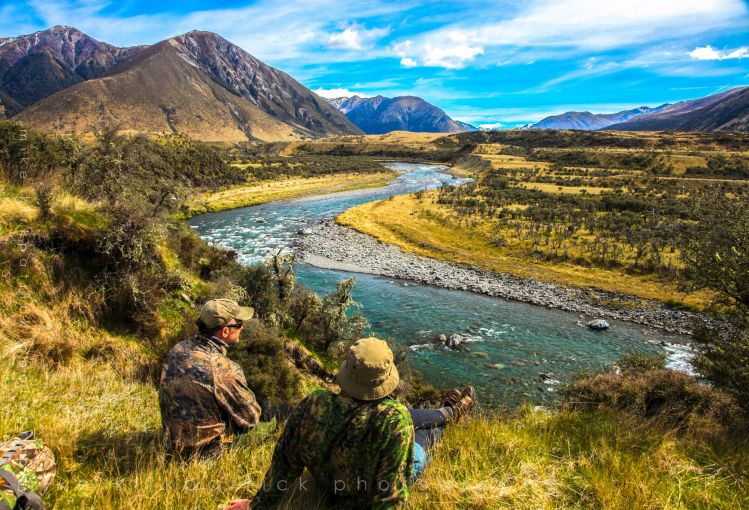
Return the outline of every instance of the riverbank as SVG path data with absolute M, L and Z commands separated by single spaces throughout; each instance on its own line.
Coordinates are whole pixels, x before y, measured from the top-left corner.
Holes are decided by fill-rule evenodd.
M 382 187 L 388 185 L 399 174 L 391 171 L 372 173 L 349 173 L 328 175 L 317 177 L 304 177 L 286 178 L 240 185 L 219 191 L 199 195 L 188 202 L 183 217 L 188 218 L 201 214 L 257 205 L 275 201 L 281 201 L 348 191 Z
M 468 291 L 578 313 L 582 322 L 594 318 L 603 318 L 621 320 L 680 334 L 690 334 L 695 320 L 705 321 L 710 319 L 701 314 L 671 309 L 660 302 L 619 293 L 565 286 L 466 266 L 405 252 L 396 246 L 387 244 L 370 236 L 337 224 L 332 220 L 324 220 L 304 230 L 294 246 L 301 261 L 319 267 L 344 271 L 369 273 L 451 289 Z

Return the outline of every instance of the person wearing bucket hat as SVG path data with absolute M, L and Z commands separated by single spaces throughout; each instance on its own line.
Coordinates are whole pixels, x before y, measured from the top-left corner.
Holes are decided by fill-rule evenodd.
M 196 322 L 200 330 L 194 337 L 176 344 L 168 353 L 162 370 L 159 391 L 159 405 L 167 448 L 182 457 L 188 457 L 194 454 L 215 455 L 227 444 L 232 442 L 234 433 L 245 433 L 254 427 L 260 419 L 261 409 L 254 394 L 247 385 L 245 376 L 240 366 L 226 356 L 228 348 L 238 344 L 243 322 L 253 318 L 254 310 L 250 307 L 242 307 L 230 299 L 214 299 L 205 303 Z
M 419 448 L 427 449 L 440 434 L 439 429 L 468 412 L 475 399 L 474 389 L 452 390 L 442 410 L 409 409 L 392 395 L 400 380 L 392 352 L 387 343 L 375 337 L 357 340 L 350 348 L 335 380 L 341 389 L 339 394 L 326 390 L 317 390 L 305 398 L 294 410 L 274 451 L 272 462 L 261 487 L 252 501 L 253 510 L 275 508 L 287 492 L 293 489 L 307 490 L 307 481 L 299 477 L 305 468 L 310 472 L 315 484 L 328 494 L 333 504 L 348 508 L 400 508 L 404 506 L 409 492 L 408 484 L 415 479 L 414 456 Z M 247 510 L 250 506 L 249 499 L 231 501 L 226 510 Z M 424 445 L 419 445 L 419 430 L 427 430 L 423 436 Z

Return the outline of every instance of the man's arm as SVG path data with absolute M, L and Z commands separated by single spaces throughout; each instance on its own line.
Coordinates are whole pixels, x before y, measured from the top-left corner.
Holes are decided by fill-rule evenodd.
M 254 394 L 247 385 L 245 377 L 239 366 L 225 358 L 217 358 L 214 373 L 214 391 L 219 406 L 230 419 L 235 429 L 242 432 L 250 430 L 258 423 L 261 413 L 261 408 L 257 402 Z
M 265 476 L 261 487 L 256 494 L 252 502 L 252 510 L 260 510 L 275 507 L 289 490 L 293 489 L 295 483 L 302 473 L 305 467 L 297 452 L 305 446 L 300 444 L 301 432 L 301 425 L 309 400 L 309 396 L 298 404 L 287 421 L 283 432 L 274 450 L 271 465 Z
M 412 476 L 413 464 L 414 430 L 411 419 L 407 412 L 398 411 L 392 418 L 394 422 L 390 436 L 381 450 L 374 482 L 377 486 L 372 506 L 373 510 L 392 509 L 399 509 L 404 507 L 408 496 L 408 483 Z

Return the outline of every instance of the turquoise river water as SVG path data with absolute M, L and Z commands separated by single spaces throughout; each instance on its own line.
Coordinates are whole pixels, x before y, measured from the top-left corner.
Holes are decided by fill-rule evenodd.
M 466 350 L 457 351 L 441 348 L 412 348 L 410 354 L 412 365 L 423 373 L 426 380 L 439 387 L 475 385 L 483 403 L 490 407 L 514 406 L 521 402 L 546 403 L 557 399 L 559 385 L 577 371 L 600 368 L 631 352 L 651 353 L 666 352 L 671 366 L 688 370 L 689 351 L 686 338 L 623 322 L 609 321 L 612 328 L 603 332 L 590 331 L 581 324 L 586 321 L 577 314 L 460 291 L 456 291 L 366 274 L 355 274 L 354 299 L 359 302 L 374 334 L 399 346 L 415 346 L 440 333 L 468 335 L 471 340 Z M 422 189 L 438 187 L 444 182 L 457 186 L 463 181 L 443 172 L 446 168 L 432 165 L 397 163 L 390 166 L 401 174 L 391 185 L 354 195 L 346 193 L 292 201 L 280 202 L 193 217 L 189 222 L 207 242 L 236 250 L 242 263 L 260 262 L 282 247 L 287 247 L 307 224 L 326 218 L 331 218 L 356 205 Z M 334 290 L 337 281 L 351 277 L 351 273 L 322 269 L 303 264 L 296 264 L 297 281 L 321 294 Z

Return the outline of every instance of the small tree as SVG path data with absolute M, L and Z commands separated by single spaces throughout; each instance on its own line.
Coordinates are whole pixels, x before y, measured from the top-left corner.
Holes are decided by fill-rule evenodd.
M 733 393 L 749 409 L 749 337 L 747 333 L 749 313 L 749 193 L 731 199 L 720 189 L 711 189 L 696 197 L 694 215 L 697 222 L 686 232 L 681 241 L 681 257 L 687 269 L 692 286 L 710 289 L 716 292 L 718 303 L 723 305 L 727 313 L 727 325 L 699 327 L 692 337 L 701 349 L 695 361 L 698 370 L 717 385 L 725 388 Z
M 352 290 L 356 280 L 352 278 L 338 282 L 336 291 L 331 293 L 324 297 L 317 313 L 309 319 L 308 326 L 305 330 L 307 337 L 315 343 L 323 352 L 328 352 L 334 344 L 343 344 L 356 339 L 362 335 L 367 326 L 367 322 L 361 314 L 355 313 L 350 316 L 346 312 L 352 307 L 361 307 L 358 303 L 353 300 Z
M 707 288 L 716 291 L 720 304 L 725 306 L 745 322 L 749 307 L 749 194 L 745 193 L 735 198 L 730 198 L 721 190 L 713 188 L 696 197 L 693 215 L 696 223 L 683 234 L 681 242 L 681 257 L 687 269 L 691 285 L 698 288 Z

